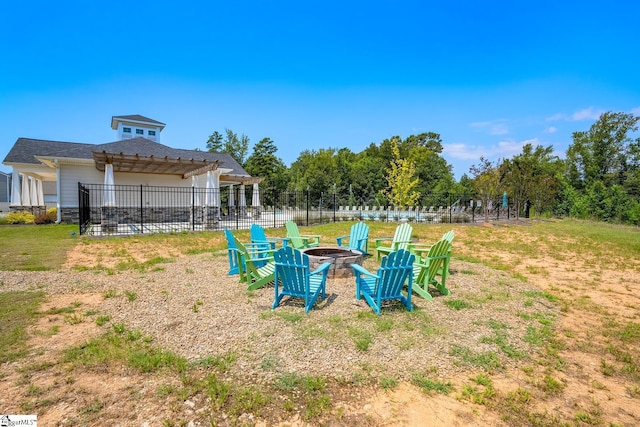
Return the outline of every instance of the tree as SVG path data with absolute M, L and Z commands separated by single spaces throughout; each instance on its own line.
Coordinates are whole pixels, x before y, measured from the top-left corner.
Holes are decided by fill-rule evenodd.
M 285 191 L 288 181 L 288 169 L 282 160 L 276 156 L 277 148 L 273 140 L 267 137 L 260 140 L 253 148 L 253 153 L 248 157 L 245 165 L 245 169 L 251 176 L 264 178 L 262 185 L 263 188 L 279 191 Z
M 415 164 L 408 159 L 401 157 L 397 139 L 392 139 L 392 151 L 393 157 L 389 169 L 387 169 L 387 176 L 388 186 L 385 193 L 392 205 L 401 208 L 408 206 L 414 206 L 421 195 L 415 189 L 420 182 L 418 178 L 414 178 L 415 174 Z
M 488 207 L 489 201 L 494 199 L 500 193 L 499 189 L 500 185 L 500 177 L 498 168 L 491 162 L 482 156 L 479 165 L 474 165 L 470 168 L 470 172 L 474 177 L 474 188 L 477 195 L 482 199 L 485 221 L 488 222 L 489 218 Z
M 236 160 L 242 165 L 244 164 L 245 160 L 248 150 L 249 143 L 249 139 L 246 135 L 242 134 L 240 138 L 238 138 L 237 134 L 229 129 L 225 129 L 225 133 L 224 144 L 223 152 L 227 153 Z
M 625 158 L 630 154 L 629 150 L 632 144 L 640 142 L 640 137 L 634 141 L 628 137 L 629 133 L 638 131 L 638 123 L 640 117 L 636 117 L 632 114 L 606 112 L 594 123 L 588 131 L 573 132 L 573 141 L 567 152 L 568 176 L 572 185 L 580 190 L 589 187 L 597 181 L 602 182 L 607 188 L 615 184 L 623 184 Z
M 223 137 L 218 131 L 214 131 L 209 137 L 206 142 L 207 152 L 223 152 Z

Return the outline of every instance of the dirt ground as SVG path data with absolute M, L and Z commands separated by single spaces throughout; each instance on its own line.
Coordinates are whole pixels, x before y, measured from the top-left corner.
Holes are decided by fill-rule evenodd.
M 603 352 L 585 351 L 587 347 L 607 348 L 607 336 L 593 332 L 602 329 L 603 319 L 613 316 L 620 322 L 640 322 L 640 262 L 622 268 L 612 259 L 600 260 L 569 253 L 558 258 L 551 249 L 553 242 L 538 243 L 540 247 L 549 247 L 530 260 L 506 251 L 492 250 L 490 254 L 471 254 L 465 243 L 466 227 L 457 227 L 455 243 L 456 254 L 470 255 L 515 266 L 516 271 L 541 290 L 555 294 L 569 302 L 559 322 L 558 334 L 567 344 L 558 355 L 566 364 L 559 374 L 564 386 L 563 392 L 540 401 L 538 413 L 556 414 L 561 420 L 573 420 L 574 425 L 640 425 L 639 386 L 621 380 L 619 376 L 603 375 Z M 34 367 L 29 373 L 31 382 L 43 388 L 65 385 L 66 393 L 74 393 L 78 400 L 89 402 L 96 396 L 100 396 L 100 418 L 94 419 L 85 413 L 82 420 L 92 425 L 103 425 L 101 420 L 110 419 L 118 420 L 118 425 L 163 425 L 161 420 L 171 417 L 176 408 L 166 408 L 156 396 L 155 387 L 162 379 L 126 371 L 119 376 L 93 371 L 71 376 L 63 372 L 47 373 L 47 365 L 58 352 L 104 331 L 93 322 L 75 324 L 62 314 L 42 316 L 31 332 L 57 330 L 53 336 L 43 333 L 32 333 L 28 344 L 31 349 L 47 349 L 33 354 L 30 366 L 43 365 L 41 378 Z M 410 383 L 402 383 L 390 390 L 370 389 L 372 395 L 340 401 L 335 405 L 354 417 L 349 425 L 412 426 L 494 426 L 507 425 L 496 411 L 460 398 L 459 394 L 427 394 Z M 26 389 L 24 370 L 17 366 L 2 368 L 3 387 L 0 408 L 31 394 L 37 397 L 37 390 Z M 80 303 L 82 311 L 99 310 L 105 299 L 102 294 L 76 294 L 50 296 L 41 311 Z M 493 376 L 496 391 L 504 395 L 516 389 L 530 386 L 531 378 L 518 369 L 509 369 Z M 81 244 L 67 255 L 66 267 L 108 265 L 108 257 L 89 251 Z M 39 418 L 40 425 L 74 425 L 74 417 L 63 407 L 56 406 Z M 131 250 L 141 261 L 154 256 L 179 257 L 179 251 L 168 248 L 147 248 L 133 241 Z M 518 241 L 524 237 L 516 226 L 497 227 L 491 238 Z M 109 414 L 109 402 L 128 402 L 119 414 Z M 297 426 L 310 425 L 295 416 L 280 426 Z M 447 380 L 459 386 L 469 381 L 468 374 Z M 249 419 L 242 420 L 248 425 L 268 425 L 263 421 Z M 576 418 L 575 413 L 592 413 L 592 418 Z M 32 412 L 38 408 L 22 408 Z M 639 348 L 637 341 L 631 350 Z

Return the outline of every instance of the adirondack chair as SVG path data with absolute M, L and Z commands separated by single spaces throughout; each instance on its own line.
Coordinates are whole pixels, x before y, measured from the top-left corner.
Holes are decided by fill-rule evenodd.
M 449 273 L 449 265 L 451 250 L 451 243 L 443 239 L 432 246 L 427 254 L 426 258 L 416 258 L 413 268 L 413 279 L 414 277 L 413 291 L 427 300 L 432 300 L 432 296 L 428 291 L 429 284 L 433 286 L 443 295 L 449 295 L 450 291 L 446 287 L 446 279 Z M 437 280 L 437 276 L 440 276 L 440 281 Z
M 351 226 L 350 235 L 341 236 L 336 238 L 338 246 L 357 250 L 363 252 L 364 255 L 368 254 L 368 244 L 369 226 L 363 222 L 357 222 Z M 348 240 L 348 243 L 344 240 Z
M 397 226 L 393 238 L 379 238 L 375 239 L 377 255 L 377 259 L 379 262 L 383 254 L 387 254 L 400 249 L 408 249 L 408 246 L 411 241 L 412 227 L 409 223 L 404 223 Z M 383 246 L 384 241 L 391 241 L 391 246 Z
M 287 236 L 293 248 L 298 249 L 306 248 L 311 247 L 319 247 L 320 235 L 301 235 L 298 228 L 297 224 L 293 221 L 288 221 L 284 224 L 287 231 Z
M 274 277 L 275 265 L 273 261 L 273 250 L 263 251 L 256 248 L 248 248 L 234 236 L 234 241 L 237 247 L 237 262 L 238 266 L 243 266 L 240 270 L 240 281 L 247 283 L 247 290 L 253 290 L 258 289 L 265 285 L 274 281 Z M 260 263 L 265 264 L 259 267 Z
M 305 302 L 305 313 L 308 313 L 315 303 L 318 297 L 325 299 L 327 274 L 331 265 L 330 263 L 324 263 L 318 267 L 315 271 L 310 271 L 309 261 L 309 257 L 300 251 L 289 246 L 279 249 L 274 253 L 275 267 L 274 283 L 275 295 L 274 302 L 271 309 L 277 308 L 283 297 L 288 296 L 296 298 L 303 298 Z
M 267 237 L 264 228 L 258 224 L 255 223 L 251 225 L 250 230 L 251 239 L 252 243 L 261 245 L 264 250 L 271 249 L 275 250 L 277 243 L 280 242 L 281 246 L 287 246 L 288 238 L 279 238 L 275 237 L 271 238 Z
M 417 259 L 420 259 L 424 253 L 428 253 L 431 248 L 434 244 L 409 244 L 409 250 L 416 255 Z M 441 238 L 441 240 L 445 240 L 452 244 L 454 239 L 454 230 L 450 230 L 445 232 Z M 449 256 L 451 256 L 452 250 L 452 246 L 449 251 Z M 450 275 L 450 271 L 447 271 L 447 274 Z M 441 274 L 441 272 L 438 273 Z
M 374 312 L 379 315 L 381 314 L 381 306 L 383 301 L 399 299 L 411 312 L 413 309 L 411 301 L 413 276 L 413 268 L 415 256 L 405 249 L 392 252 L 387 256 L 383 257 L 381 266 L 375 274 L 370 273 L 364 268 L 356 264 L 351 264 L 356 278 L 356 298 L 360 300 L 363 296 Z M 408 291 L 406 296 L 401 292 L 406 282 L 408 286 Z
M 230 268 L 228 274 L 229 275 L 235 275 L 239 274 L 240 270 L 238 263 L 238 259 L 237 252 L 238 249 L 235 243 L 233 234 L 230 230 L 226 229 L 224 231 L 228 246 L 228 259 Z

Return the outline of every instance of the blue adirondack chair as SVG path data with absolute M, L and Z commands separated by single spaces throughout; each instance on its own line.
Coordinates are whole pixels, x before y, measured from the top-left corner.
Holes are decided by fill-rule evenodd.
M 303 298 L 305 302 L 305 313 L 308 313 L 315 303 L 319 295 L 324 299 L 326 291 L 326 284 L 327 274 L 331 264 L 329 263 L 324 263 L 313 272 L 310 271 L 309 260 L 307 255 L 294 248 L 288 246 L 277 250 L 274 254 L 275 267 L 274 282 L 275 296 L 272 309 L 275 309 L 280 303 L 284 296 L 288 296 L 298 298 Z
M 237 254 L 238 248 L 235 242 L 233 233 L 228 229 L 224 230 L 228 246 L 228 259 L 230 268 L 228 274 L 229 275 L 237 275 L 240 271 L 238 263 L 238 258 Z
M 380 315 L 383 301 L 399 299 L 411 312 L 413 309 L 411 301 L 413 278 L 413 264 L 416 257 L 407 250 L 401 249 L 383 257 L 381 266 L 375 274 L 369 272 L 364 268 L 356 264 L 352 265 L 356 279 L 356 298 L 360 300 L 363 296 L 367 302 L 376 314 Z M 406 296 L 401 292 L 406 282 L 408 287 Z
M 252 243 L 262 245 L 264 249 L 275 249 L 278 242 L 280 242 L 282 246 L 287 246 L 288 238 L 276 238 L 278 237 L 271 238 L 267 237 L 264 228 L 258 224 L 255 223 L 251 225 L 250 230 L 251 239 Z
M 338 246 L 356 250 L 363 252 L 364 255 L 368 254 L 368 246 L 369 226 L 363 222 L 358 222 L 353 224 L 350 230 L 350 235 L 341 236 L 336 238 Z M 348 243 L 344 241 L 348 239 Z

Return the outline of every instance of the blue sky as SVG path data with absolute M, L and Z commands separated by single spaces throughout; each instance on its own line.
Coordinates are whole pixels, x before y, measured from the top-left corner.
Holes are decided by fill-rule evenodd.
M 274 1 L 268 2 L 59 1 L 10 2 L 2 6 L 0 23 L 0 160 L 4 158 L 18 137 L 92 143 L 112 142 L 116 136 L 109 123 L 112 115 L 140 114 L 167 123 L 160 141 L 175 148 L 204 149 L 208 134 L 228 128 L 250 137 L 252 144 L 267 136 L 276 142 L 279 156 L 289 165 L 303 150 L 345 146 L 356 152 L 393 135 L 407 136 L 428 131 L 441 133 L 445 156 L 457 179 L 483 156 L 493 161 L 520 153 L 523 143 L 553 147 L 563 157 L 574 131 L 587 130 L 604 110 L 640 114 L 640 90 L 638 46 L 640 2 L 563 1 L 559 2 L 475 1 L 439 2 L 415 1 L 341 1 L 313 2 Z

